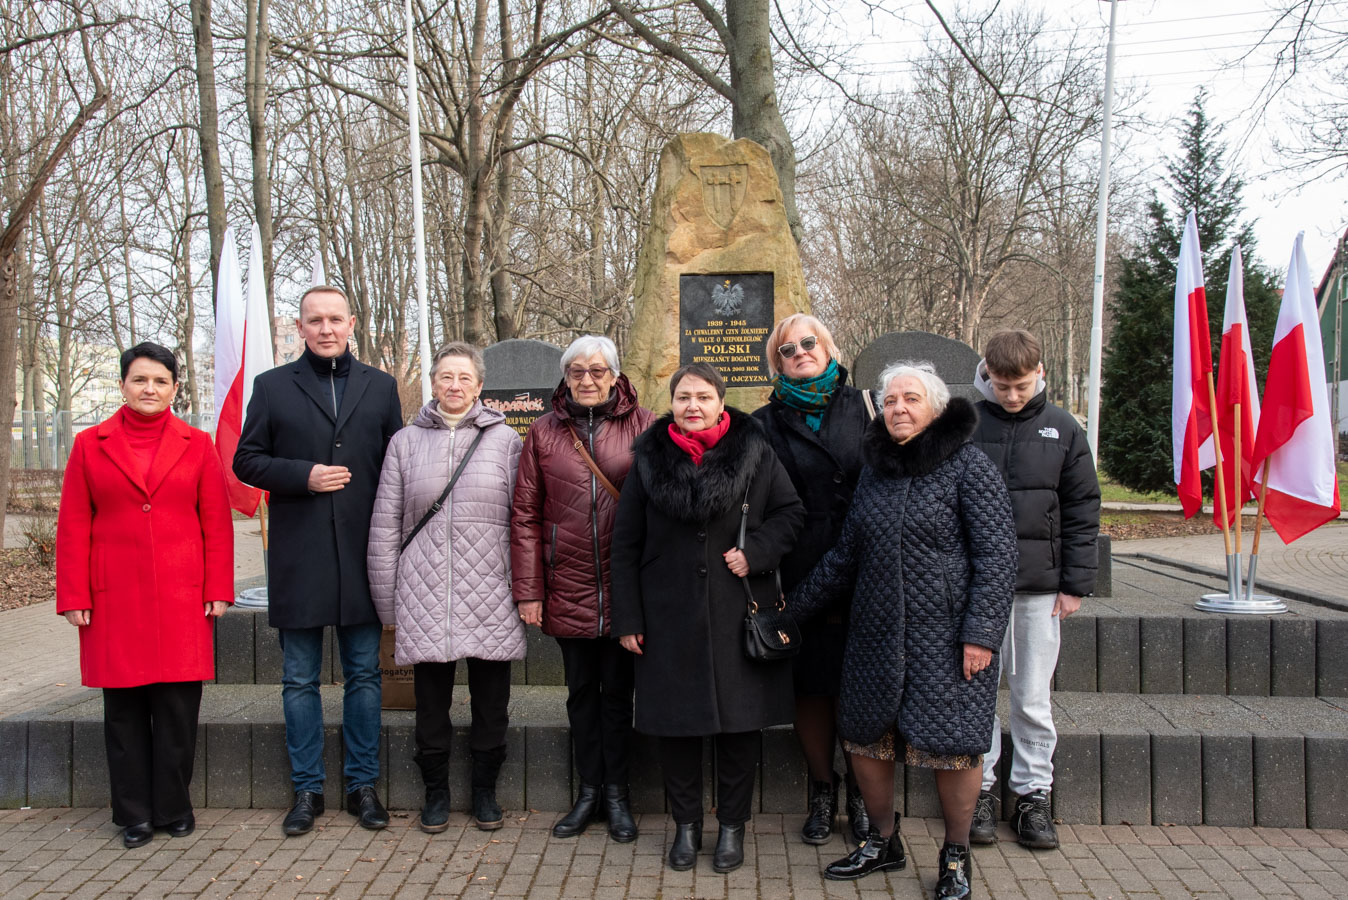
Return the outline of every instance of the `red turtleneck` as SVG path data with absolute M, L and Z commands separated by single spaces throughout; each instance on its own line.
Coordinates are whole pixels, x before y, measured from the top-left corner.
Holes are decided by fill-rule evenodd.
M 171 413 L 168 408 L 152 416 L 145 416 L 124 405 L 120 411 L 123 429 L 129 443 L 142 478 L 147 477 L 162 438 L 165 426 Z

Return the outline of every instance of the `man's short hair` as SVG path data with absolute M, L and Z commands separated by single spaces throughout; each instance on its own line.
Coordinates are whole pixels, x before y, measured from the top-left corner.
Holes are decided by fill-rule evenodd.
M 339 295 L 347 308 L 348 314 L 351 314 L 351 305 L 348 296 L 341 288 L 331 285 L 315 285 L 306 290 L 300 299 L 299 304 L 297 318 L 302 320 L 303 316 L 303 308 L 304 300 L 312 294 L 323 292 L 324 293 L 333 293 Z
M 1038 368 L 1042 359 L 1042 348 L 1038 340 L 1029 332 L 1023 329 L 1006 329 L 997 332 L 988 339 L 984 354 L 986 365 L 989 372 L 1005 377 L 1015 377 L 1029 374 Z

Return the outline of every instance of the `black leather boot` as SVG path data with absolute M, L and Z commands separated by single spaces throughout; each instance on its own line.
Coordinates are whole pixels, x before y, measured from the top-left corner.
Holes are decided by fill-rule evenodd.
M 607 817 L 610 836 L 615 842 L 626 843 L 634 841 L 638 835 L 637 827 L 629 807 L 629 791 L 626 785 L 609 784 L 604 786 L 604 805 Z
M 899 870 L 905 867 L 906 859 L 899 831 L 899 817 L 896 812 L 894 830 L 889 838 L 884 838 L 873 821 L 867 836 L 849 856 L 829 864 L 824 871 L 824 878 L 831 880 L 855 880 L 876 871 Z
M 742 823 L 734 826 L 721 824 L 719 828 L 718 840 L 713 854 L 713 870 L 719 873 L 728 873 L 741 867 L 744 860 L 743 844 L 746 826 Z
M 938 857 L 938 878 L 935 891 L 935 900 L 965 900 L 971 896 L 971 885 L 972 865 L 970 852 L 967 846 L 947 842 L 943 846 Z
M 488 831 L 500 829 L 503 824 L 503 812 L 496 798 L 496 784 L 500 769 L 506 757 L 506 748 L 503 746 L 487 751 L 472 750 L 472 769 L 471 778 L 472 800 L 472 811 L 476 826 L 481 830 Z
M 830 781 L 811 781 L 808 802 L 808 813 L 801 832 L 802 841 L 811 845 L 819 845 L 829 842 L 836 820 L 838 800 L 838 777 L 835 772 Z
M 848 818 L 850 831 L 854 842 L 858 844 L 867 839 L 870 828 L 870 822 L 860 789 L 855 780 L 849 777 L 846 782 L 846 810 Z
M 418 826 L 424 833 L 439 833 L 448 829 L 448 818 L 450 807 L 450 794 L 448 786 L 448 771 L 449 759 L 448 754 L 439 753 L 418 757 L 416 760 L 421 770 L 425 789 L 425 799 Z
M 676 824 L 675 837 L 668 854 L 668 863 L 671 869 L 678 871 L 685 871 L 691 869 L 696 863 L 697 853 L 701 850 L 702 838 L 702 822 L 686 824 Z
M 552 827 L 552 835 L 558 838 L 568 838 L 578 836 L 585 831 L 589 823 L 600 819 L 604 808 L 601 802 L 600 786 L 581 783 L 572 809 Z

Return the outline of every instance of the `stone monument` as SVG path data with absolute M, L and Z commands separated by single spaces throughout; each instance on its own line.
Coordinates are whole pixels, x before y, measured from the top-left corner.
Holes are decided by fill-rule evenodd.
M 779 184 L 767 151 L 751 140 L 732 141 L 715 134 L 685 134 L 670 141 L 661 154 L 649 225 L 640 253 L 635 286 L 635 317 L 622 367 L 638 391 L 643 404 L 657 411 L 669 409 L 668 378 L 683 364 L 699 361 L 715 364 L 727 382 L 727 403 L 749 412 L 767 401 L 770 377 L 764 357 L 766 338 L 777 320 L 810 309 L 800 259 L 783 210 Z
M 886 333 L 877 338 L 858 355 L 852 367 L 851 372 L 855 386 L 874 390 L 880 374 L 886 366 L 899 361 L 927 361 L 933 364 L 938 374 L 951 390 L 951 394 L 975 401 L 983 398 L 973 385 L 975 369 L 981 358 L 979 353 L 960 341 L 928 332 L 910 331 Z
M 551 409 L 551 397 L 561 379 L 560 361 L 563 350 L 553 344 L 534 339 L 509 339 L 491 345 L 482 350 L 487 373 L 481 397 L 483 405 L 504 413 L 508 424 L 523 437 L 531 423 Z

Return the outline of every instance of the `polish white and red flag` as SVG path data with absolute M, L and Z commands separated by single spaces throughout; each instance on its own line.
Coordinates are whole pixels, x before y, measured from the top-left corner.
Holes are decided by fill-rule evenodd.
M 250 517 L 255 514 L 264 492 L 238 480 L 233 471 L 233 464 L 255 376 L 274 366 L 274 351 L 267 308 L 259 228 L 253 225 L 248 287 L 246 294 L 242 287 L 239 263 L 232 232 L 227 231 L 221 261 L 216 307 L 215 370 L 216 423 L 215 446 L 224 467 L 231 507 Z
M 1195 213 L 1191 210 L 1187 216 L 1181 242 L 1174 299 L 1174 317 L 1172 403 L 1172 445 L 1174 478 L 1186 519 L 1202 509 L 1201 471 L 1215 465 L 1216 458 L 1213 437 L 1213 419 L 1206 379 L 1212 372 L 1212 356 L 1202 262 Z
M 1268 461 L 1265 504 L 1265 515 L 1284 543 L 1290 543 L 1338 516 L 1340 500 L 1321 335 L 1308 262 L 1303 247 L 1304 231 L 1296 237 L 1290 260 L 1270 360 L 1253 462 L 1256 466 Z M 1262 471 L 1255 478 L 1263 482 Z
M 1260 417 L 1260 404 L 1243 293 L 1243 261 L 1239 244 L 1233 249 L 1228 280 L 1216 389 L 1218 436 L 1220 441 L 1228 525 L 1233 524 L 1242 506 L 1253 497 L 1253 463 L 1256 435 Z M 1214 503 L 1214 523 L 1221 527 L 1220 515 Z M 1238 459 L 1235 444 L 1238 433 L 1240 446 Z

